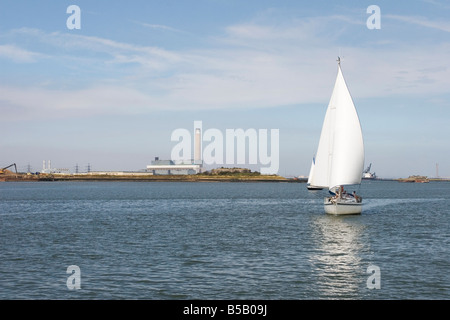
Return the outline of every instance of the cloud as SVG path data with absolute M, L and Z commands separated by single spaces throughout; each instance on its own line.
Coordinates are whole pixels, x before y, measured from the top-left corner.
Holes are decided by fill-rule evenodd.
M 171 63 L 179 62 L 179 54 L 154 46 L 142 46 L 99 37 L 57 32 L 46 33 L 38 29 L 26 28 L 21 28 L 10 31 L 9 35 L 13 37 L 16 42 L 21 40 L 34 43 L 35 47 L 45 47 L 41 50 L 46 50 L 46 55 L 56 58 L 63 56 L 65 58 L 78 58 L 81 56 L 92 57 L 93 53 L 104 54 L 101 58 L 103 62 L 129 63 L 131 61 L 139 60 L 143 63 L 149 65 L 161 65 L 161 63 L 149 63 L 150 60 Z M 129 59 L 124 59 L 124 57 L 129 57 Z M 140 59 L 135 58 L 139 55 Z
M 168 31 L 178 33 L 188 33 L 185 31 L 181 30 L 164 25 L 155 24 L 151 24 L 137 21 L 132 21 L 135 23 L 142 26 L 155 30 Z
M 41 55 L 41 54 L 29 51 L 22 49 L 21 48 L 14 45 L 10 45 L 6 44 L 8 45 L 0 45 L 0 57 L 6 58 L 18 63 L 29 63 L 36 62 L 37 60 Z
M 143 109 L 152 109 L 154 101 L 148 96 L 132 88 L 112 86 L 95 86 L 88 89 L 72 90 L 54 90 L 39 88 L 21 88 L 5 86 L 0 86 L 0 93 L 1 99 L 0 103 L 2 110 L 8 110 L 11 114 L 11 119 L 21 119 L 28 118 L 33 119 L 41 117 L 47 118 L 58 118 L 105 114 L 122 114 L 125 109 L 127 114 L 142 113 Z
M 399 21 L 417 25 L 429 28 L 446 32 L 450 32 L 450 23 L 447 21 L 442 21 L 430 20 L 426 18 L 419 16 L 409 16 L 393 15 L 387 14 L 382 16 L 384 17 L 382 18 L 386 18 Z
M 83 88 L 77 87 L 60 90 L 36 85 L 20 87 L 0 85 L 0 95 L 3 100 L 3 119 L 17 116 L 11 111 L 15 108 L 36 117 L 59 117 L 86 114 L 111 114 L 150 113 L 156 110 L 202 110 L 276 107 L 290 105 L 306 105 L 314 103 L 327 104 L 337 69 L 335 59 L 341 50 L 344 54 L 343 69 L 354 98 L 380 97 L 394 95 L 413 95 L 446 93 L 450 84 L 449 69 L 445 67 L 445 62 L 450 53 L 450 44 L 430 44 L 426 47 L 418 45 L 416 40 L 393 45 L 362 46 L 351 40 L 356 31 L 365 31 L 365 19 L 334 15 L 327 17 L 314 17 L 275 24 L 267 21 L 247 22 L 226 27 L 223 34 L 210 40 L 209 46 L 186 49 L 168 50 L 153 46 L 144 46 L 99 37 L 61 33 L 47 33 L 32 29 L 21 29 L 14 32 L 34 37 L 38 41 L 53 46 L 44 53 L 62 61 L 73 59 L 72 68 L 77 69 L 76 59 L 84 58 L 91 61 L 91 65 L 96 67 L 95 77 L 89 78 L 91 72 L 78 65 L 78 71 L 85 82 Z M 22 59 L 26 60 L 28 51 L 17 46 L 9 51 L 25 52 Z
M 222 43 L 237 44 L 243 46 L 256 46 L 260 48 L 263 46 L 274 49 L 280 44 L 284 47 L 290 44 L 295 47 L 303 44 L 313 46 L 321 45 L 336 38 L 343 30 L 348 28 L 365 26 L 365 21 L 342 15 L 332 15 L 330 16 L 325 16 L 309 17 L 301 19 L 295 19 L 284 22 L 260 21 L 252 21 L 245 23 L 231 25 L 225 28 L 226 36 L 221 39 Z
M 448 3 L 444 3 L 434 0 L 421 0 L 424 2 L 435 6 L 442 9 L 442 8 L 445 9 L 450 9 L 450 5 L 449 7 Z

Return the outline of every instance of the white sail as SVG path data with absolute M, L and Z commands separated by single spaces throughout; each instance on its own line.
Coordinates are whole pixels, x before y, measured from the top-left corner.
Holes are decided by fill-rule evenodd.
M 310 184 L 315 186 L 322 187 L 329 187 L 329 180 L 331 165 L 331 153 L 330 146 L 331 148 L 332 130 L 332 123 L 331 118 L 333 113 L 328 106 L 325 116 L 323 124 L 318 147 L 315 160 L 314 173 L 310 182 Z
M 311 165 L 309 174 L 307 183 L 310 184 L 313 178 L 314 172 L 315 161 L 314 157 L 313 157 Z
M 346 84 L 339 63 L 337 77 L 331 98 L 326 112 L 315 160 L 314 175 L 310 182 L 312 185 L 331 188 L 342 185 L 359 184 L 361 181 L 364 162 L 364 147 L 361 127 L 357 113 L 352 99 Z
M 315 186 L 310 182 L 314 180 L 315 172 L 315 157 L 313 157 L 309 174 L 308 178 L 307 185 L 308 190 L 320 190 L 324 188 L 320 186 Z

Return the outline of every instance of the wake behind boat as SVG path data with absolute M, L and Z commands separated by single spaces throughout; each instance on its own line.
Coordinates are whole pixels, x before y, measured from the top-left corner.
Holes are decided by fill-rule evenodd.
M 324 199 L 324 208 L 326 213 L 339 215 L 344 214 L 360 214 L 362 211 L 362 198 L 354 193 L 349 194 L 344 190 L 344 186 L 353 185 L 358 185 L 361 183 L 364 161 L 364 148 L 362 132 L 360 122 L 352 99 L 341 70 L 340 59 L 338 57 L 338 73 L 332 95 L 325 116 L 315 160 L 311 169 L 309 180 L 309 185 L 319 188 L 328 188 L 333 195 Z

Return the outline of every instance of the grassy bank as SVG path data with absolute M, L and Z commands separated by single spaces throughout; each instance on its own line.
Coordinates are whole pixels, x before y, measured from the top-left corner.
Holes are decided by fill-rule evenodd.
M 275 175 L 260 175 L 241 173 L 214 175 L 207 174 L 185 175 L 150 175 L 142 174 L 138 175 L 128 174 L 115 175 L 101 174 L 49 174 L 29 175 L 25 174 L 9 175 L 4 177 L 3 181 L 147 181 L 190 182 L 306 182 L 298 179 L 290 179 Z

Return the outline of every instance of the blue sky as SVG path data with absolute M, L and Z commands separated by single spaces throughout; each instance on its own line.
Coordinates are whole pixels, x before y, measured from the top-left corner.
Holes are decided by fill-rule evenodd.
M 225 0 L 170 1 L 46 1 L 0 0 L 0 167 L 15 163 L 24 171 L 29 163 L 35 172 L 41 169 L 43 160 L 51 160 L 54 167 L 74 169 L 77 163 L 82 171 L 90 163 L 92 170 L 142 170 L 156 156 L 168 159 L 175 144 L 170 138 L 174 129 L 183 128 L 193 131 L 193 121 L 202 120 L 204 129 L 279 129 L 279 174 L 286 176 L 308 175 L 311 158 L 316 150 L 322 124 L 337 72 L 336 57 L 342 56 L 342 69 L 359 114 L 364 134 L 366 163 L 381 177 L 394 178 L 418 174 L 436 176 L 436 163 L 441 177 L 450 177 L 450 102 L 450 2 L 441 0 L 387 1 L 249 1 Z M 68 5 L 77 4 L 81 10 L 81 29 L 69 30 L 66 25 Z M 378 5 L 381 11 L 381 29 L 370 30 L 365 23 L 370 16 L 366 11 L 370 5 Z

